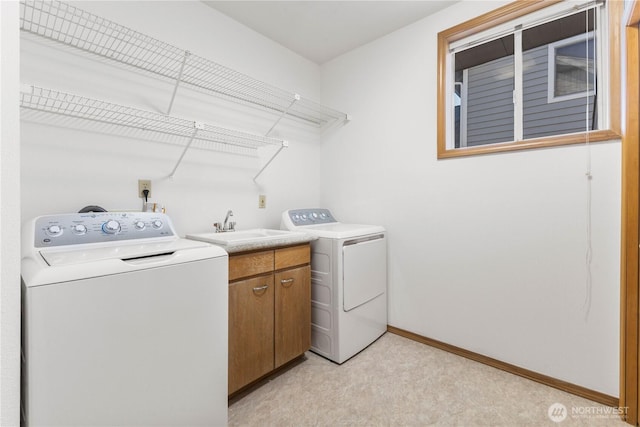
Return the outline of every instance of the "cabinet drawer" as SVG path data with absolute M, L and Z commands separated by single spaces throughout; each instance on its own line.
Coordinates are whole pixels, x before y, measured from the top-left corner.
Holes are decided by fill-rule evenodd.
M 307 243 L 306 245 L 297 246 L 288 248 L 278 249 L 275 252 L 275 270 L 307 264 L 310 262 L 310 247 Z
M 274 251 L 266 251 L 262 252 L 229 256 L 229 282 L 243 277 L 248 277 L 273 271 L 274 261 Z

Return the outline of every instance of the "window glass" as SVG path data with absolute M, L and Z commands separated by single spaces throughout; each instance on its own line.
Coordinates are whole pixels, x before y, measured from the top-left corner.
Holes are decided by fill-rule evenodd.
M 564 17 L 523 31 L 522 39 L 523 49 L 523 138 L 527 139 L 581 132 L 596 129 L 597 111 L 595 94 L 588 92 L 593 90 L 595 82 L 593 24 L 593 9 Z
M 588 38 L 571 44 L 559 47 L 554 49 L 555 83 L 553 90 L 553 96 L 556 98 L 571 95 L 583 95 L 594 90 L 594 77 L 595 73 L 594 64 L 594 48 L 593 38 Z
M 509 35 L 468 49 L 455 54 L 454 91 L 459 100 L 454 106 L 455 148 L 466 147 L 510 141 L 514 141 L 514 106 L 513 102 L 514 80 L 514 35 Z

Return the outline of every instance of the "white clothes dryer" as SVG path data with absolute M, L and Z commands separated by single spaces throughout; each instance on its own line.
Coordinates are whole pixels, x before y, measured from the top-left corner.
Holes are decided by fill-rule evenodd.
M 386 231 L 382 226 L 340 223 L 336 220 L 328 209 L 297 209 L 284 211 L 280 228 L 295 231 L 303 231 L 319 238 L 311 242 L 312 296 L 312 318 L 311 347 L 312 351 L 337 363 L 341 364 L 365 348 L 387 331 L 387 264 Z
M 23 228 L 22 253 L 22 426 L 58 425 L 62 426 L 131 425 L 149 426 L 168 425 L 209 426 L 227 424 L 228 256 L 223 249 L 205 243 L 178 238 L 168 216 L 159 213 L 102 212 L 42 216 L 26 223 Z

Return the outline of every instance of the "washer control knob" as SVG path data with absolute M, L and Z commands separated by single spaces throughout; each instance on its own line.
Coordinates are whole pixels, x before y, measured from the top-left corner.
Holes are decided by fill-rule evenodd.
M 293 221 L 295 222 L 299 221 L 300 217 L 298 214 L 294 214 L 292 217 Z
M 46 232 L 49 236 L 55 237 L 59 236 L 63 233 L 63 229 L 60 226 L 56 225 L 49 225 L 51 226 L 47 227 Z
M 87 227 L 83 224 L 77 224 L 72 227 L 73 232 L 78 235 L 82 235 L 86 234 L 87 230 Z
M 145 229 L 145 223 L 142 221 L 136 221 L 134 224 L 135 229 L 141 231 Z
M 153 228 L 158 229 L 162 228 L 163 226 L 163 222 L 160 220 L 154 220 L 152 223 Z
M 116 234 L 121 230 L 121 226 L 119 222 L 115 220 L 110 220 L 108 221 L 102 225 L 102 229 L 105 233 L 110 234 Z
M 322 219 L 326 219 L 327 218 L 327 214 L 325 212 L 321 212 L 320 216 Z
M 303 221 L 307 219 L 307 215 L 306 214 L 302 214 L 301 218 L 302 218 Z
M 316 219 L 318 218 L 318 214 L 315 212 L 314 212 L 310 215 L 314 218 L 312 219 Z

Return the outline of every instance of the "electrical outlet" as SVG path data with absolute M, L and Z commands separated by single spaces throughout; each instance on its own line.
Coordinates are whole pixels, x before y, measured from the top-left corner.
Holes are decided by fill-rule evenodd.
M 266 208 L 266 195 L 259 195 L 259 201 L 258 206 L 261 210 L 262 209 Z
M 139 179 L 138 182 L 138 195 L 140 198 L 144 198 L 143 190 L 148 190 L 149 192 L 147 196 L 147 198 L 151 198 L 151 180 L 145 180 Z

